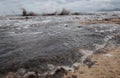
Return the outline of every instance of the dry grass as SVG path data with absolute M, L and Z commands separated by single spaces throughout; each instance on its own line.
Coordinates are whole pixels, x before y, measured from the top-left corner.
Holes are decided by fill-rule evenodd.
M 105 18 L 107 19 L 97 20 L 89 20 L 80 22 L 80 24 L 86 25 L 87 24 L 103 24 L 101 23 L 108 24 L 119 24 L 120 26 L 120 18 L 107 18 L 109 19 Z
M 118 48 L 115 48 L 108 50 L 107 54 L 95 54 L 89 57 L 91 60 L 96 61 L 95 65 L 92 66 L 92 68 L 87 68 L 89 67 L 83 64 L 80 65 L 79 69 L 75 70 L 75 72 L 69 72 L 68 75 L 67 75 L 63 78 L 120 78 L 120 47 L 116 47 Z

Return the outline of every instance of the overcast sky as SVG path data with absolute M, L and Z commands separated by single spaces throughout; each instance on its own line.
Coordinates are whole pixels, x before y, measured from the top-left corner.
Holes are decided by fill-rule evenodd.
M 102 9 L 106 9 L 119 8 L 120 6 L 120 0 L 0 0 L 0 14 L 17 14 L 21 13 L 21 8 L 24 8 L 28 10 L 28 11 L 32 11 L 37 13 L 52 12 L 61 10 L 63 8 L 70 9 L 68 10 L 75 11 L 89 12 L 96 11 Z

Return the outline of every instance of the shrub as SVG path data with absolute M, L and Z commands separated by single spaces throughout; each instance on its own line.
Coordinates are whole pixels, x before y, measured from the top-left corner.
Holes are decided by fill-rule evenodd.
M 71 12 L 63 8 L 60 14 L 57 15 L 69 15 L 70 13 Z
M 22 10 L 22 16 L 27 16 L 27 12 L 23 7 Z
M 26 9 L 22 8 L 22 16 L 36 16 L 38 15 L 33 12 L 28 12 Z

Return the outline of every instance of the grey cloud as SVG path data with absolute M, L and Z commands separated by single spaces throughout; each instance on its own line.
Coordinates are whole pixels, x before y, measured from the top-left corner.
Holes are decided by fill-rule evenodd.
M 0 0 L 0 14 L 17 14 L 21 12 L 21 8 L 25 8 L 29 11 L 37 12 L 38 13 L 49 12 L 53 12 L 57 10 L 61 10 L 62 8 L 66 8 L 72 11 L 84 11 L 88 12 L 92 11 L 96 11 L 100 9 L 105 9 L 103 8 L 107 9 L 119 7 L 118 8 L 120 7 L 119 3 L 120 5 L 120 0 Z

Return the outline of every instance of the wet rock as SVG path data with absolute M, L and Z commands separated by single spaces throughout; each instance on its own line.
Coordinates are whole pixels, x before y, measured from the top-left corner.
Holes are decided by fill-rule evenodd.
M 59 69 L 57 69 L 53 75 L 47 75 L 46 78 L 63 78 L 65 74 L 66 76 L 67 72 L 65 69 L 61 68 Z
M 89 67 L 87 68 L 91 68 L 96 62 L 97 61 L 92 61 L 92 60 L 88 58 L 86 59 L 85 59 L 83 63 Z

